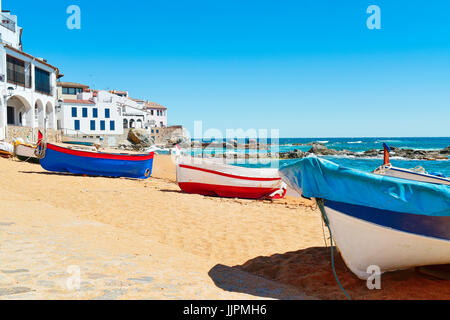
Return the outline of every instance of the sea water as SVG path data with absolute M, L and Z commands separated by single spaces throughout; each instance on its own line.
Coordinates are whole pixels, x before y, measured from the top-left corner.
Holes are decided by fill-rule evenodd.
M 419 150 L 440 150 L 450 146 L 450 137 L 436 138 L 383 138 L 378 138 L 280 138 L 278 142 L 272 149 L 266 150 L 254 150 L 236 149 L 228 151 L 230 153 L 264 153 L 268 151 L 273 151 L 286 152 L 296 150 L 300 150 L 305 152 L 311 149 L 310 143 L 319 143 L 324 144 L 328 149 L 343 150 L 347 150 L 360 153 L 372 149 L 383 150 L 383 142 L 392 147 Z M 403 159 L 392 157 L 390 162 L 395 166 L 410 169 L 420 166 L 430 173 L 440 173 L 450 177 L 450 160 L 444 161 L 432 161 Z M 382 160 L 380 157 L 376 158 L 359 158 L 343 156 L 326 156 L 325 158 L 346 167 L 357 169 L 370 172 L 382 165 Z M 273 160 L 268 163 L 267 159 L 262 163 L 242 163 L 242 159 L 234 164 L 249 167 L 275 167 L 298 160 L 299 159 L 285 160 Z M 220 148 L 208 149 L 202 151 L 208 154 L 213 153 L 218 154 L 223 153 L 224 150 Z M 193 154 L 203 152 L 200 150 L 195 150 Z

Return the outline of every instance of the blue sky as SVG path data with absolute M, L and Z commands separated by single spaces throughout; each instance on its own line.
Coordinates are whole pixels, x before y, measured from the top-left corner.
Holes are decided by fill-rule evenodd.
M 281 137 L 411 136 L 450 136 L 450 1 L 362 1 L 304 0 L 281 1 L 249 0 L 158 0 L 117 1 L 103 0 L 71 0 L 23 1 L 3 0 L 3 8 L 18 15 L 19 23 L 24 29 L 24 50 L 59 67 L 65 76 L 62 80 L 86 83 L 97 89 L 115 89 L 128 90 L 131 96 L 155 101 L 168 107 L 169 124 L 182 124 L 192 131 L 194 120 L 202 120 L 204 128 L 280 129 Z M 369 30 L 366 26 L 367 6 L 377 4 L 381 10 L 381 30 Z M 81 8 L 81 30 L 68 30 L 66 8 L 73 3 Z

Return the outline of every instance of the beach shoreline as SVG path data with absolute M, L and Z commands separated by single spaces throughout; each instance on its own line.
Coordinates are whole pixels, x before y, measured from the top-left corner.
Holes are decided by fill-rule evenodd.
M 0 159 L 1 185 L 2 189 L 0 217 L 1 240 L 0 299 L 268 299 L 345 299 L 332 274 L 329 251 L 325 243 L 320 214 L 311 200 L 293 198 L 269 201 L 226 199 L 181 193 L 176 183 L 175 166 L 170 156 L 156 155 L 151 179 L 145 180 L 93 177 L 45 172 L 39 165 L 22 162 L 14 159 Z M 365 282 L 353 276 L 337 255 L 336 262 L 338 277 L 353 299 L 450 299 L 450 281 L 441 280 L 410 270 L 391 273 L 382 277 L 382 290 L 368 290 Z M 71 266 L 80 267 L 80 290 L 67 290 L 67 280 L 71 275 L 66 269 Z

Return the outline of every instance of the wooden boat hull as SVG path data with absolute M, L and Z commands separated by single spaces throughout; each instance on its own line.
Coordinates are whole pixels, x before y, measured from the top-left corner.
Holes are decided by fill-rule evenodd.
M 35 152 L 36 148 L 32 146 L 23 144 L 15 144 L 14 149 L 14 154 L 19 160 L 27 162 L 35 163 L 39 163 L 39 160 L 35 154 Z
M 8 158 L 12 157 L 14 149 L 12 145 L 6 142 L 0 141 L 0 157 L 4 158 Z
M 222 164 L 206 160 L 195 159 L 195 160 L 182 161 L 177 164 L 177 182 L 181 190 L 187 193 L 199 194 L 209 196 L 216 196 L 230 198 L 256 199 L 269 198 L 275 199 L 284 197 L 286 192 L 280 177 L 276 169 L 259 169 L 245 168 Z
M 12 157 L 12 154 L 9 152 L 2 150 L 0 150 L 0 157 L 7 159 Z
M 373 274 L 369 267 L 374 266 L 380 273 L 428 265 L 450 264 L 450 187 L 440 184 L 424 183 L 408 179 L 399 179 L 347 168 L 321 158 L 310 157 L 282 166 L 280 173 L 286 183 L 304 196 L 316 199 L 321 210 L 324 222 L 330 227 L 332 237 L 346 264 L 352 272 L 362 279 L 366 279 Z
M 366 279 L 372 274 L 368 272 L 368 266 L 376 266 L 380 268 L 381 273 L 389 271 L 400 270 L 418 266 L 450 264 L 450 216 L 431 216 L 408 214 L 325 200 L 325 209 L 334 239 L 346 264 L 355 275 L 362 279 Z
M 436 176 L 432 175 L 413 171 L 401 168 L 394 167 L 386 165 L 378 169 L 374 173 L 382 175 L 404 179 L 430 183 L 439 184 L 450 185 L 450 179 Z
M 142 179 L 146 179 L 150 177 L 152 170 L 154 153 L 136 155 L 128 154 L 119 154 L 95 152 L 70 149 L 47 143 L 45 149 L 45 155 L 40 161 L 41 166 L 47 171 L 88 175 L 97 176 L 120 177 L 125 177 Z

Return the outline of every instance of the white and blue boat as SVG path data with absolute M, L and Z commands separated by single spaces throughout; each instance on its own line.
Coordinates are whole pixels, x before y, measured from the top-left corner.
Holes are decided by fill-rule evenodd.
M 287 184 L 305 197 L 315 198 L 321 209 L 324 220 L 329 226 L 334 240 L 347 266 L 361 279 L 366 279 L 372 274 L 367 272 L 369 267 L 376 266 L 383 272 L 405 269 L 418 266 L 450 264 L 450 187 L 444 184 L 436 184 L 369 173 L 343 167 L 324 159 L 313 157 L 304 159 L 280 168 L 280 175 Z
M 96 151 L 88 151 L 72 148 L 68 148 L 53 144 L 45 141 L 41 132 L 39 132 L 39 137 L 37 153 L 42 168 L 48 171 L 54 172 L 78 174 L 95 176 L 118 177 L 122 177 L 142 179 L 146 179 L 150 177 L 153 165 L 154 152 L 139 154 L 107 153 Z
M 441 184 L 450 185 L 450 179 L 442 174 L 440 173 L 429 173 L 422 167 L 417 167 L 413 169 L 406 169 L 393 166 L 390 162 L 390 154 L 391 148 L 386 144 L 384 144 L 384 163 L 381 167 L 377 168 L 374 172 L 376 174 L 389 176 L 398 178 L 403 179 L 412 180 L 431 183 L 437 184 Z

